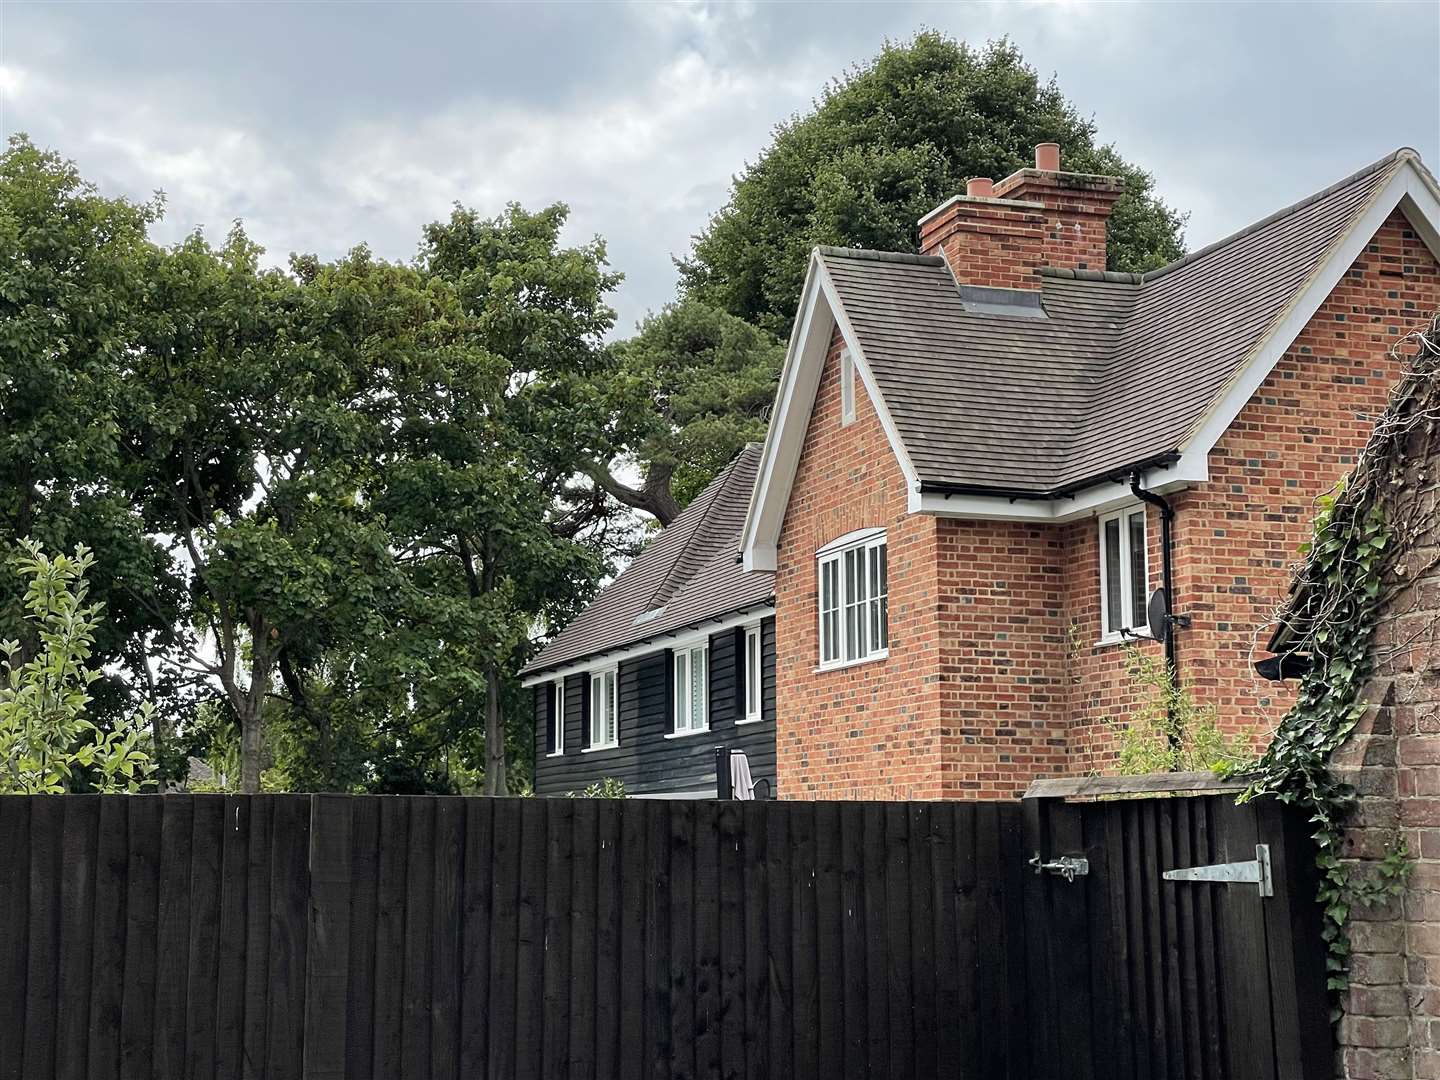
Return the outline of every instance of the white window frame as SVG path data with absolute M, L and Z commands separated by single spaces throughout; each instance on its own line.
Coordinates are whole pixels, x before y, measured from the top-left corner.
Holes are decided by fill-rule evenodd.
M 583 751 L 587 753 L 619 747 L 618 708 L 618 666 L 610 666 L 589 671 L 589 715 L 587 719 L 590 737 L 589 744 Z M 597 738 L 597 732 L 603 737 L 608 726 L 610 734 L 610 739 Z M 609 683 L 609 694 L 605 693 L 607 678 Z
M 1135 606 L 1134 583 L 1130 572 L 1132 553 L 1129 524 L 1133 515 L 1140 514 L 1144 529 L 1141 557 L 1143 579 L 1141 605 L 1148 601 L 1149 588 L 1148 537 L 1148 515 L 1144 503 L 1132 503 L 1118 510 L 1099 516 L 1097 520 L 1097 545 L 1099 569 L 1099 601 L 1101 632 L 1100 644 L 1115 644 L 1134 637 L 1151 637 L 1143 620 L 1137 624 L 1133 618 Z M 1120 581 L 1121 626 L 1112 625 L 1109 610 L 1109 582 L 1106 529 L 1110 522 L 1118 522 Z
M 847 426 L 856 420 L 856 373 L 853 355 L 848 348 L 843 348 L 840 357 L 841 426 Z
M 672 702 L 671 729 L 665 738 L 681 738 L 709 732 L 709 637 L 703 636 L 676 643 L 672 648 L 672 656 L 669 675 L 671 682 Z M 700 714 L 696 716 L 691 707 L 694 701 L 695 661 L 698 655 L 701 662 Z M 685 683 L 683 695 L 679 684 L 683 669 Z
M 565 749 L 565 679 L 553 679 L 555 708 L 553 722 L 555 726 L 555 748 L 547 753 L 546 757 L 554 757 L 563 756 Z
M 756 723 L 763 719 L 763 640 L 761 623 L 745 627 L 742 639 L 744 674 L 742 717 L 735 723 L 740 724 Z
M 888 548 L 886 531 L 882 527 L 849 533 L 817 551 L 817 602 L 818 670 L 828 670 L 885 659 L 889 655 L 888 600 Z M 826 607 L 827 593 L 835 602 Z

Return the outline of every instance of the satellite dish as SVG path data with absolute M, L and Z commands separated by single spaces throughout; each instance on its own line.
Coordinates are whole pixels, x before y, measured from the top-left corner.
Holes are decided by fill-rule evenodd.
M 1168 629 L 1169 613 L 1169 604 L 1167 595 L 1163 587 L 1154 590 L 1150 596 L 1146 609 L 1148 629 L 1152 637 L 1158 640 L 1164 640 Z

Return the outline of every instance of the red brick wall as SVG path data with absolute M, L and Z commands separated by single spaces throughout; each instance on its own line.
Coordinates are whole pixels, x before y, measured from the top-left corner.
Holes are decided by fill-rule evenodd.
M 1193 615 L 1194 627 L 1179 633 L 1177 649 L 1183 680 L 1194 684 L 1198 700 L 1216 705 L 1222 726 L 1231 731 L 1252 730 L 1261 741 L 1292 702 L 1290 686 L 1260 680 L 1251 666 L 1271 633 L 1268 624 L 1288 589 L 1291 567 L 1311 532 L 1316 500 L 1349 471 L 1401 370 L 1389 352 L 1398 340 L 1440 307 L 1440 268 L 1400 213 L 1393 214 L 1210 453 L 1210 481 L 1175 495 L 1175 574 L 1178 610 Z M 1104 768 L 1110 761 L 1111 733 L 1107 718 L 1123 717 L 1131 694 L 1119 649 L 1078 649 L 1073 675 L 1074 771 Z M 1099 636 L 1095 522 L 1072 524 L 1067 564 L 1075 569 L 1069 613 L 1081 628 L 1080 640 L 1088 644 Z M 1158 521 L 1150 515 L 1151 587 L 1159 583 Z
M 1115 726 L 1127 719 L 1135 696 L 1119 646 L 1100 646 L 1097 526 L 1093 518 L 1058 526 L 943 520 L 907 513 L 904 478 L 861 382 L 857 381 L 857 421 L 839 426 L 838 335 L 826 363 L 779 544 L 777 584 L 779 791 L 788 798 L 1011 797 L 1035 776 L 1103 770 L 1113 762 Z M 1252 646 L 1267 639 L 1266 623 L 1288 588 L 1289 567 L 1311 527 L 1315 499 L 1347 472 L 1398 374 L 1390 346 L 1440 306 L 1440 269 L 1398 213 L 1389 220 L 1211 453 L 1211 482 L 1175 496 L 1177 603 L 1195 622 L 1178 640 L 1183 676 L 1230 730 L 1268 730 L 1289 706 L 1289 691 L 1253 676 Z M 815 550 L 850 530 L 881 525 L 890 530 L 890 659 L 818 673 Z M 1160 582 L 1159 522 L 1153 510 L 1149 517 L 1150 588 Z
M 941 793 L 938 656 L 936 621 L 936 520 L 907 513 L 906 481 L 857 372 L 855 422 L 840 425 L 839 337 L 836 333 L 826 361 L 777 548 L 776 604 L 777 652 L 777 791 L 784 798 L 937 798 Z M 828 542 L 857 529 L 881 526 L 888 529 L 889 658 L 819 673 L 816 551 Z
M 1107 222 L 1115 201 L 1123 191 L 1123 183 L 1114 178 L 1071 173 L 1049 173 L 1026 169 L 994 185 L 996 197 L 1042 203 L 1046 206 L 1043 245 L 1044 265 L 1058 268 L 1104 270 L 1107 264 Z
M 1008 206 L 997 200 L 966 197 L 955 201 L 921 225 L 919 243 L 922 254 L 944 256 L 960 284 L 1033 290 L 1039 288 L 1038 269 L 1046 263 L 1044 248 L 1047 226 L 1046 214 L 1034 207 Z

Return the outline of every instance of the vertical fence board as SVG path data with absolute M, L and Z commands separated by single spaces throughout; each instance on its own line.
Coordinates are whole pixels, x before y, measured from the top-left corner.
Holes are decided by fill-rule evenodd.
M 613 800 L 575 800 L 571 828 L 573 856 L 569 867 L 557 866 L 556 874 L 565 874 L 569 910 L 560 909 L 561 931 L 568 938 L 568 986 L 560 991 L 569 999 L 566 1004 L 568 1023 L 565 1038 L 568 1051 L 564 1075 L 587 1080 L 596 1074 L 596 1031 L 612 1034 L 618 1022 L 618 986 L 614 933 L 608 922 L 614 916 L 614 852 L 599 831 L 599 812 L 613 810 Z
M 541 955 L 542 998 L 541 1073 L 545 1080 L 562 1080 L 568 1074 L 571 997 L 570 986 L 570 964 L 574 933 L 571 898 L 574 861 L 582 862 L 593 876 L 595 863 L 592 832 L 590 842 L 580 849 L 574 847 L 575 799 L 546 800 L 546 883 L 543 913 L 543 951 Z M 573 1005 L 593 1015 L 594 993 L 592 984 L 591 992 Z M 593 921 L 593 909 L 589 912 L 573 914 Z
M 670 947 L 669 976 L 670 996 L 671 1070 L 675 1080 L 691 1080 L 695 1075 L 695 992 L 693 958 L 694 923 L 695 806 L 687 802 L 669 804 L 670 836 L 669 941 Z
M 845 914 L 842 893 L 840 804 L 831 802 L 815 804 L 815 853 L 814 888 L 817 933 L 815 946 L 818 1023 L 817 1071 L 819 1075 L 834 1077 L 843 1075 L 845 1042 L 844 991 Z
M 462 886 L 461 1033 L 459 1055 L 459 1072 L 467 1079 L 487 1076 L 490 1024 L 491 913 L 494 881 L 493 834 L 493 812 L 497 802 L 487 799 L 466 799 L 465 838 L 465 865 L 467 869 Z
M 186 993 L 186 1021 L 185 1076 L 194 1080 L 210 1080 L 216 1068 L 217 989 L 220 977 L 219 939 L 221 911 L 221 861 L 224 848 L 224 797 L 220 795 L 199 795 L 194 797 L 192 817 L 190 903 L 189 965 Z
M 246 872 L 245 977 L 243 1031 L 243 1080 L 261 1080 L 268 1075 L 269 974 L 271 962 L 270 949 L 271 919 L 271 848 L 274 832 L 276 796 L 258 795 L 247 797 L 250 810 Z
M 30 844 L 28 910 L 28 947 L 23 1042 L 24 1076 L 37 1078 L 50 1077 L 54 1070 L 60 952 L 60 864 L 64 825 L 64 798 L 40 796 L 33 798 L 30 822 Z
M 354 799 L 341 795 L 316 795 L 309 798 L 309 872 L 310 894 L 306 932 L 303 1052 L 304 1071 L 307 1078 L 326 1080 L 345 1077 L 347 1033 L 347 1002 L 349 978 L 349 945 Z
M 1001 880 L 1001 899 L 1003 914 L 997 923 L 998 947 L 1004 973 L 998 1029 L 1003 1032 L 1007 1043 L 1003 1058 L 994 1075 L 1007 1075 L 1014 1080 L 1024 1075 L 1025 1050 L 1032 1021 L 1031 1005 L 1024 982 L 1028 949 L 1023 920 L 1023 884 L 1026 874 L 1020 812 L 1014 805 L 993 805 L 999 827 L 998 860 L 993 871 Z M 1020 857 L 1013 856 L 1018 849 Z
M 818 990 L 818 915 L 816 903 L 816 872 L 815 803 L 796 803 L 790 809 L 791 881 L 791 903 L 793 909 L 790 946 L 792 955 L 793 1013 L 790 1036 L 793 1044 L 793 1069 L 796 1076 L 818 1076 L 819 995 Z
M 460 962 L 462 944 L 461 885 L 465 872 L 464 851 L 465 805 L 460 798 L 446 797 L 436 801 L 432 952 L 433 986 L 431 1032 L 431 1076 L 438 1080 L 457 1080 L 459 1073 L 459 1030 L 461 1001 Z
M 891 1075 L 897 1078 L 914 1076 L 915 1044 L 913 1033 L 913 1009 L 910 962 L 909 848 L 908 817 L 904 803 L 885 803 L 884 807 L 886 830 L 886 908 L 889 998 L 891 1002 L 889 1042 Z
M 720 887 L 718 818 L 720 803 L 704 799 L 695 804 L 694 823 L 694 869 L 692 899 L 694 918 L 692 965 L 694 985 L 695 1033 L 695 1075 L 698 1080 L 718 1080 L 721 1066 L 721 1018 L 719 891 Z
M 793 851 L 790 841 L 789 823 L 795 809 L 794 804 L 783 803 L 772 806 L 766 821 L 766 871 L 768 891 L 768 922 L 771 947 L 768 955 L 769 1005 L 769 1073 L 773 1076 L 793 1076 L 793 1050 L 791 1038 L 793 985 L 790 943 L 793 935 L 793 910 L 790 898 L 790 863 Z
M 745 996 L 745 1075 L 748 1080 L 761 1080 L 769 1075 L 769 1032 L 771 980 L 768 959 L 772 952 L 769 922 L 767 864 L 767 839 L 765 807 L 757 802 L 745 802 L 741 807 L 744 840 Z
M 947 893 L 943 947 L 953 989 L 950 995 L 942 995 L 940 1003 L 942 1024 L 945 1040 L 941 1047 L 942 1060 L 955 1062 L 952 1075 L 970 1080 L 980 1076 L 980 997 L 978 863 L 976 840 L 976 808 L 974 804 L 953 803 L 947 807 L 951 817 L 950 841 L 937 866 L 937 880 Z M 946 1017 L 974 1017 L 971 1023 L 948 1023 Z M 986 946 L 994 948 L 994 940 L 989 940 Z
M 56 1077 L 80 1077 L 86 1072 L 86 1038 L 88 1030 L 91 990 L 95 892 L 100 799 L 98 795 L 78 795 L 65 798 L 63 847 L 61 856 L 60 945 L 55 1063 Z
M 378 911 L 378 879 L 381 797 L 365 796 L 354 799 L 351 812 L 350 893 L 348 952 L 345 1009 L 345 1067 L 347 1080 L 369 1080 L 373 1076 L 376 942 Z
M 286 795 L 274 798 L 270 904 L 270 952 L 268 1028 L 268 1076 L 274 1080 L 291 1080 L 303 1075 L 306 957 L 308 936 L 310 796 Z
M 0 1032 L 10 1052 L 0 1056 L 0 1079 L 19 1080 L 23 1076 L 24 1058 L 23 1036 L 28 988 L 27 983 L 29 934 L 17 932 L 22 925 L 28 928 L 29 910 L 29 865 L 33 843 L 30 833 L 31 810 L 35 800 L 21 797 L 0 797 L 0 851 L 6 851 L 7 872 L 0 874 L 0 909 L 7 913 L 7 921 L 14 929 L 0 937 L 0 986 L 9 988 L 9 992 L 0 994 Z
M 163 799 L 159 796 L 134 796 L 129 805 L 127 841 L 128 857 L 125 958 L 120 1037 L 120 1076 L 127 1079 L 148 1080 L 153 1076 L 153 1049 L 161 822 Z
M 923 803 L 908 806 L 909 825 L 910 949 L 915 1075 L 921 1077 L 937 1076 L 936 1045 L 938 1038 L 935 996 L 936 991 L 934 943 L 934 900 L 932 888 L 934 835 L 932 829 L 933 807 Z
M 843 944 L 839 958 L 842 1011 L 842 1075 L 849 1080 L 858 1080 L 866 1076 L 869 1045 L 866 980 L 867 927 L 870 916 L 866 909 L 864 889 L 865 867 L 864 804 L 849 803 L 841 805 L 839 836 L 840 840 L 841 908 L 845 922 Z
M 398 1076 L 402 1068 L 402 1018 L 405 965 L 405 891 L 408 863 L 406 845 L 409 829 L 409 801 L 403 797 L 389 796 L 380 801 L 379 844 L 377 870 L 377 914 L 375 934 L 372 1075 L 378 1078 Z
M 670 806 L 662 802 L 646 802 L 641 812 L 645 825 L 646 896 L 645 907 L 645 970 L 650 991 L 645 1004 L 644 1029 L 644 1045 L 650 1049 L 650 1059 L 643 1063 L 654 1080 L 670 1080 L 674 1041 L 671 1029 L 670 937 L 671 843 Z
M 520 883 L 517 913 L 517 964 L 515 984 L 516 1012 L 514 1031 L 516 1047 L 514 1076 L 519 1080 L 539 1080 L 542 1066 L 544 939 L 547 886 L 547 807 L 543 801 L 527 801 L 521 807 Z
M 890 1077 L 890 1015 L 888 929 L 886 914 L 886 826 L 885 803 L 862 803 L 863 863 L 864 868 L 863 901 L 866 913 L 865 929 L 866 935 L 866 999 L 867 1067 L 871 1075 L 882 1078 Z
M 157 950 L 154 1061 L 157 1076 L 184 1075 L 187 1010 L 188 951 L 190 916 L 190 883 L 194 796 L 176 795 L 162 799 L 158 941 L 164 944 Z
M 94 909 L 93 954 L 87 1038 L 86 1042 L 87 1076 L 92 1080 L 113 1080 L 119 1069 L 119 1039 L 125 971 L 127 878 L 129 870 L 127 835 L 129 800 L 116 798 L 100 798 Z M 11 848 L 12 856 L 23 866 L 29 851 Z M 25 800 L 0 800 L 0 819 L 7 804 L 24 804 Z M 0 880 L 0 907 L 4 907 L 3 880 Z M 0 980 L 6 977 L 5 966 L 0 962 Z M 4 830 L 0 828 L 0 846 L 5 844 Z M 7 942 L 0 942 L 2 956 Z M 0 985 L 16 986 L 7 980 Z M 0 994 L 0 1002 L 10 996 Z
M 430 1005 L 433 995 L 431 959 L 434 888 L 434 851 L 435 798 L 407 797 L 409 816 L 406 850 L 404 917 L 403 980 L 401 1022 L 401 1058 L 403 1074 L 407 1076 L 430 1076 L 431 1018 Z
M 1206 1077 L 1222 1078 L 1227 1075 L 1221 1040 L 1222 1013 L 1220 1008 L 1221 980 L 1216 949 L 1213 899 L 1211 890 L 1197 890 L 1195 897 L 1197 936 L 1196 940 L 1198 976 L 1200 991 L 1200 1008 L 1197 1018 Z M 1192 855 L 1195 866 L 1216 862 L 1210 832 L 1211 800 L 1198 800 L 1192 815 L 1193 836 Z
M 623 1032 L 639 1030 L 639 1025 L 627 1028 L 625 995 L 632 989 L 641 966 L 626 967 L 621 958 L 626 942 L 626 898 L 621 802 L 606 799 L 586 804 L 594 808 L 595 873 L 587 880 L 577 866 L 572 888 L 578 915 L 588 905 L 594 912 L 593 940 L 590 944 L 596 1002 L 593 1020 L 579 1023 L 572 1019 L 571 1058 L 575 1080 L 617 1076 L 619 1047 Z M 643 913 L 643 879 L 634 884 L 633 899 Z M 577 836 L 591 828 L 577 806 Z M 580 978 L 580 967 L 585 961 L 582 953 L 572 954 L 572 968 Z M 630 995 L 632 1015 L 638 1020 L 639 996 Z M 577 935 L 576 950 L 582 949 L 582 937 Z M 633 925 L 638 928 L 641 920 L 635 918 Z
M 746 1072 L 746 1059 L 744 1042 L 747 1017 L 745 967 L 746 957 L 745 888 L 745 836 L 742 823 L 742 803 L 728 800 L 719 806 L 719 905 L 720 909 L 719 954 L 722 1080 L 743 1080 Z
M 495 803 L 493 820 L 494 882 L 490 970 L 490 1009 L 487 1020 L 492 1032 L 488 1058 L 490 1080 L 507 1080 L 515 1074 L 516 1047 L 515 1032 L 517 999 L 516 986 L 520 884 L 521 814 L 522 804 L 508 801 Z
M 254 959 L 247 947 L 249 854 L 253 803 L 249 796 L 224 796 L 222 802 L 222 833 L 220 867 L 220 901 L 218 935 L 218 972 L 215 1025 L 216 1080 L 241 1080 L 244 1055 L 247 972 Z

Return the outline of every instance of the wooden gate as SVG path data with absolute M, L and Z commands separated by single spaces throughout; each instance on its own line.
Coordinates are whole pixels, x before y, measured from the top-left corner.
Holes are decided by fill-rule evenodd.
M 1191 1080 L 1317 1080 L 1334 1075 L 1313 852 L 1302 814 L 1268 800 L 1236 806 L 1234 790 L 1178 797 L 1123 797 L 1124 780 L 1037 782 L 1024 802 L 1023 833 L 1026 858 L 1049 866 L 1030 866 L 1025 893 L 1026 959 L 1033 1036 L 1029 1077 L 1074 1080 Z M 1183 868 L 1258 861 L 1257 844 L 1269 855 L 1272 897 L 1251 881 L 1165 880 L 1162 873 Z M 1203 871 L 1200 877 L 1253 876 L 1258 867 Z M 1085 872 L 1067 878 L 1065 857 L 1086 859 Z

